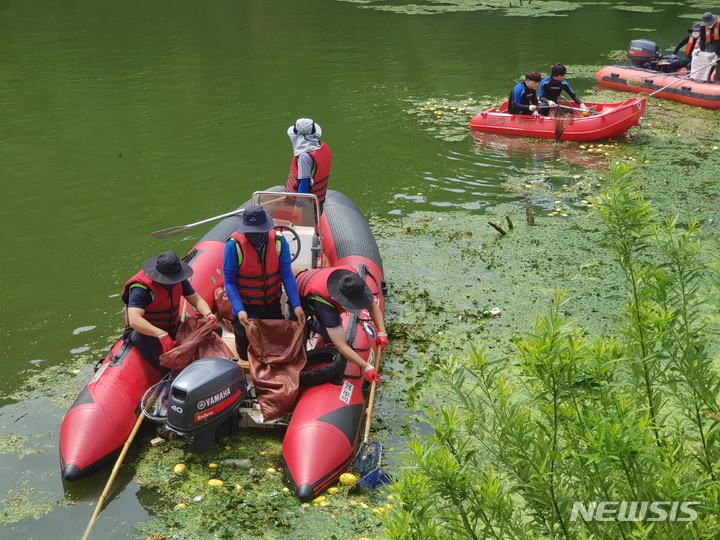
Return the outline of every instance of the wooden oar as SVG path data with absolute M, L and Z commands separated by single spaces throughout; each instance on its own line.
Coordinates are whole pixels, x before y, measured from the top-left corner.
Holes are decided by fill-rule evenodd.
M 369 435 L 373 411 L 374 402 L 376 387 L 376 380 L 373 380 L 371 386 L 367 409 L 366 410 L 366 422 L 364 434 L 363 444 L 367 446 Z M 375 367 L 377 371 L 380 365 L 381 355 L 381 350 L 378 346 L 378 352 Z
M 81 540 L 87 540 L 91 530 L 101 510 L 106 497 L 112 485 L 122 463 L 128 451 L 130 446 L 136 435 L 140 427 L 145 416 L 145 414 L 141 411 L 130 435 L 125 443 L 120 455 L 113 469 L 109 479 L 101 495 L 91 519 Z

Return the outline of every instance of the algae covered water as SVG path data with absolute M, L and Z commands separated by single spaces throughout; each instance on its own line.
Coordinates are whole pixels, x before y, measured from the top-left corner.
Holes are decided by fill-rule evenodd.
M 567 64 L 574 89 L 592 100 L 620 100 L 620 94 L 594 93 L 592 73 L 639 36 L 657 40 L 663 49 L 674 46 L 699 8 L 681 5 L 604 6 L 551 2 L 520 10 L 501 4 L 479 12 L 473 2 L 328 2 L 303 4 L 282 0 L 273 3 L 243 2 L 197 3 L 185 6 L 131 2 L 119 7 L 72 0 L 60 7 L 40 2 L 9 2 L 0 7 L 0 31 L 4 37 L 1 142 L 5 195 L 0 224 L 5 262 L 0 270 L 7 305 L 0 319 L 4 374 L 0 381 L 0 530 L 2 538 L 80 538 L 108 476 L 63 486 L 59 473 L 57 438 L 61 418 L 122 329 L 120 287 L 148 256 L 169 248 L 184 254 L 207 229 L 159 242 L 149 232 L 228 212 L 249 198 L 252 191 L 283 183 L 291 155 L 286 129 L 297 117 L 310 116 L 320 124 L 335 157 L 330 187 L 348 194 L 366 215 L 378 239 L 390 288 L 387 317 L 393 340 L 386 356 L 374 427 L 393 460 L 417 425 L 416 416 L 443 394 L 433 387 L 435 358 L 466 353 L 472 343 L 483 342 L 503 352 L 548 301 L 555 287 L 569 288 L 576 314 L 600 332 L 613 316 L 615 295 L 612 272 L 598 246 L 591 206 L 613 157 L 634 163 L 657 207 L 702 218 L 709 234 L 715 231 L 717 119 L 706 111 L 651 101 L 643 124 L 617 143 L 585 146 L 472 135 L 466 129 L 471 113 L 504 100 L 515 81 L 530 68 L 545 71 L 558 60 Z M 149 451 L 149 432 L 133 447 L 93 533 L 101 538 L 130 538 L 145 535 L 136 525 L 157 515 L 161 525 L 177 503 L 153 487 L 149 469 L 162 472 L 180 458 L 176 448 L 164 458 Z M 283 504 L 304 527 L 336 528 L 338 538 L 375 537 L 381 529 L 372 511 L 388 501 L 340 493 L 328 506 L 299 510 L 290 499 Z M 236 454 L 269 452 L 257 462 L 259 493 L 283 493 L 281 475 L 271 475 L 277 443 L 269 438 L 266 451 L 251 445 Z M 516 227 L 503 239 L 486 221 L 504 223 L 508 215 Z M 539 226 L 529 229 L 524 223 L 525 203 L 532 205 Z M 259 504 L 249 519 L 259 531 L 265 518 Z M 500 318 L 483 315 L 493 307 L 501 310 Z

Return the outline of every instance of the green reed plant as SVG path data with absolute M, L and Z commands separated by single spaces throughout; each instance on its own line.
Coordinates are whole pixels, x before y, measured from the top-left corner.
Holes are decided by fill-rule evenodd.
M 711 275 L 715 268 L 705 256 L 699 228 L 693 221 L 682 229 L 674 219 L 655 226 L 653 214 L 625 166 L 614 164 L 611 179 L 598 205 L 606 230 L 605 245 L 625 273 L 626 299 L 615 337 L 590 338 L 564 315 L 565 294 L 558 292 L 547 314 L 538 317 L 532 330 L 517 341 L 517 354 L 511 359 L 492 359 L 479 348 L 461 363 L 451 358 L 442 362 L 439 371 L 454 393 L 453 402 L 427 414 L 432 436 L 411 441 L 402 474 L 389 488 L 399 503 L 382 517 L 388 538 L 397 539 L 650 539 L 720 538 L 720 454 L 718 447 L 720 378 L 712 356 L 706 324 L 715 306 L 709 305 Z M 697 519 L 686 522 L 613 519 L 609 521 L 577 519 L 576 503 L 588 504 L 593 501 L 696 501 Z

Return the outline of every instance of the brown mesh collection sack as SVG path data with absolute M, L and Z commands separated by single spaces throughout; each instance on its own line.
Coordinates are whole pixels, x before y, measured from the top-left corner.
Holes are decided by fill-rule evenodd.
M 214 290 L 215 311 L 219 317 L 228 321 L 232 321 L 233 317 L 232 310 L 232 305 L 223 287 L 219 287 Z
M 250 319 L 251 323 L 246 330 L 249 343 L 248 352 L 250 375 L 255 387 L 256 395 L 265 421 L 274 420 L 293 409 L 298 396 L 300 375 L 307 361 L 304 345 L 304 328 L 300 322 L 281 319 Z
M 233 354 L 219 335 L 214 331 L 215 323 L 199 314 L 195 314 L 181 323 L 177 331 L 176 340 L 177 344 L 175 348 L 168 352 L 160 355 L 160 364 L 169 369 L 179 372 L 192 362 L 202 358 L 234 358 Z

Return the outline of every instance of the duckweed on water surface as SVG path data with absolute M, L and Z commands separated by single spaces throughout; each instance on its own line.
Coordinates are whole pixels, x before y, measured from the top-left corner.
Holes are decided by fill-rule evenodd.
M 427 0 L 423 2 L 411 1 L 397 2 L 393 6 L 379 0 L 339 0 L 343 2 L 357 4 L 362 8 L 396 13 L 406 15 L 434 15 L 450 13 L 485 11 L 497 11 L 509 16 L 530 17 L 559 17 L 566 16 L 566 12 L 573 11 L 581 7 L 583 3 L 567 2 L 554 0 L 550 1 L 534 1 L 491 0 L 480 2 L 476 0 Z

